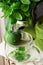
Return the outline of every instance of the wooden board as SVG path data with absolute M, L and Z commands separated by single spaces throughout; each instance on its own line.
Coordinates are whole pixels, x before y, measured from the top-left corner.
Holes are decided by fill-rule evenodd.
M 0 65 L 14 65 L 16 64 L 12 61 L 5 58 L 1 56 L 0 57 Z
M 1 56 L 0 57 L 0 65 L 5 65 L 5 58 Z

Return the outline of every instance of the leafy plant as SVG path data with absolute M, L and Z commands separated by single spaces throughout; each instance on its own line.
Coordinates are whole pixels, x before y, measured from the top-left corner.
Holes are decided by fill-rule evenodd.
M 19 47 L 17 48 L 16 49 L 16 50 L 11 52 L 10 54 L 9 52 L 9 56 L 14 57 L 12 58 L 16 57 L 14 58 L 19 61 L 20 62 L 21 62 L 30 58 L 30 54 L 26 54 L 26 52 L 25 47 Z
M 31 9 L 36 6 L 33 4 L 36 3 L 40 1 L 41 0 L 30 0 L 32 1 L 28 0 L 0 0 L 0 8 L 1 6 L 3 13 L 4 11 L 4 17 L 8 18 L 6 17 L 8 17 L 14 20 L 14 23 L 16 23 L 15 20 L 17 21 L 18 20 L 23 20 L 27 21 L 27 19 L 30 19 L 30 21 L 32 17 L 31 14 Z M 28 20 L 28 22 L 29 22 L 29 21 Z
M 14 34 L 16 32 L 13 32 L 12 28 L 14 24 L 18 21 L 22 21 L 22 20 L 27 22 L 27 24 L 31 25 L 32 23 L 32 15 L 31 14 L 32 8 L 33 10 L 37 2 L 42 1 L 40 0 L 0 0 L 0 8 L 2 8 L 3 13 L 4 11 L 4 16 L 5 18 L 9 18 L 7 23 L 5 27 L 6 31 L 7 32 L 11 32 L 11 30 Z M 17 31 L 17 33 L 18 33 L 18 32 Z M 7 35 L 7 34 L 6 33 L 6 35 Z M 12 34 L 12 36 L 13 36 L 13 35 Z M 10 38 L 9 39 L 10 41 Z

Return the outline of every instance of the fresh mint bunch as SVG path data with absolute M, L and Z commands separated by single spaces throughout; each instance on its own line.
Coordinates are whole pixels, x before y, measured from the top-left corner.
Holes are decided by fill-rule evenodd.
M 9 57 L 10 56 L 14 58 L 19 62 L 21 62 L 30 58 L 30 54 L 27 54 L 26 51 L 25 47 L 20 47 L 16 48 L 16 50 L 9 53 Z
M 26 22 L 29 22 L 29 21 L 27 21 L 27 18 L 30 19 L 33 17 L 31 16 L 31 9 L 36 6 L 33 4 L 39 2 L 40 0 L 32 0 L 30 1 L 30 0 L 0 0 L 0 6 L 2 9 L 3 12 L 4 12 L 4 16 L 6 18 L 9 17 L 14 20 L 15 23 L 14 24 L 17 23 L 15 22 L 15 19 L 17 22 L 18 20 L 25 20 Z M 31 23 L 32 23 L 32 20 Z M 31 1 L 33 1 L 31 2 Z
M 27 24 L 32 25 L 32 21 L 34 21 L 32 20 L 32 16 L 31 13 L 32 13 L 32 9 L 34 9 L 35 6 L 35 7 L 37 2 L 39 2 L 40 0 L 0 0 L 0 8 L 2 8 L 2 10 L 4 14 L 4 16 L 7 19 L 8 17 L 9 19 L 7 20 L 7 23 L 5 27 L 6 30 L 6 34 L 5 34 L 5 41 L 11 44 L 17 43 L 21 39 L 21 36 L 20 33 L 18 31 L 15 33 L 15 32 L 14 33 L 12 28 L 14 24 L 16 24 L 17 21 L 26 21 L 27 22 Z M 11 31 L 12 31 L 12 32 Z M 13 32 L 13 33 L 12 32 Z M 19 37 L 19 38 L 18 38 Z

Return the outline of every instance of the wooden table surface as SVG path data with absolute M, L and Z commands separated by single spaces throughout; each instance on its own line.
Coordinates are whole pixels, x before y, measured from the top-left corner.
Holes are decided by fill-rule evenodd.
M 16 64 L 12 61 L 5 58 L 1 56 L 0 57 L 0 65 L 14 65 Z

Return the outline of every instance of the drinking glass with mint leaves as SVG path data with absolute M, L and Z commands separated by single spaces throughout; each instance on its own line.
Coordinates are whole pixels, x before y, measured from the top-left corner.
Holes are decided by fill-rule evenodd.
M 15 62 L 16 65 L 20 65 L 18 64 L 22 65 L 20 64 L 24 65 L 25 62 L 29 61 L 29 60 L 31 56 L 29 52 L 30 48 L 31 48 L 32 42 L 33 41 L 32 37 L 29 33 L 25 32 L 22 31 L 21 34 L 21 39 L 20 40 L 16 45 L 15 41 L 12 45 L 12 43 L 7 43 L 5 47 L 6 56 L 10 59 Z M 12 39 L 8 42 L 12 41 L 10 42 L 13 42 Z M 13 34 L 13 36 L 14 36 L 14 35 Z M 15 40 L 15 39 L 14 38 L 14 40 Z M 13 46 L 13 44 L 14 44 L 14 45 Z

